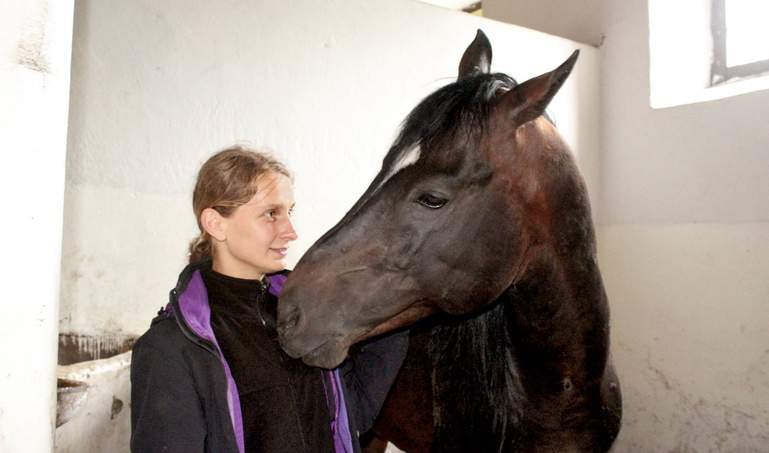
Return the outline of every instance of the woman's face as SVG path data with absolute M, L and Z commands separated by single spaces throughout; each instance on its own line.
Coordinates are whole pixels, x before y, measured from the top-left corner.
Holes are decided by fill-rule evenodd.
M 232 216 L 220 218 L 224 240 L 214 240 L 216 249 L 213 264 L 214 270 L 223 274 L 239 278 L 258 279 L 265 274 L 282 270 L 286 267 L 284 262 L 290 242 L 298 237 L 289 218 L 294 205 L 294 196 L 291 181 L 284 175 L 272 172 L 261 177 L 257 187 L 257 192 L 251 200 L 235 209 Z

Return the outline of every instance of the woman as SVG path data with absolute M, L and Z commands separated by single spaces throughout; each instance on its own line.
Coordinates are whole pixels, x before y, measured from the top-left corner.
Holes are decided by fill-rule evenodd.
M 276 297 L 287 275 L 284 262 L 289 244 L 297 238 L 290 217 L 294 205 L 293 190 L 289 172 L 281 163 L 263 154 L 241 147 L 233 147 L 215 154 L 201 167 L 193 195 L 193 208 L 201 234 L 190 245 L 190 264 L 181 274 L 167 306 L 158 313 L 150 328 L 134 345 L 131 373 L 132 393 L 132 452 L 358 452 L 358 434 L 369 429 L 405 356 L 408 338 L 402 333 L 364 345 L 334 372 L 311 367 L 286 355 L 278 346 L 275 330 Z

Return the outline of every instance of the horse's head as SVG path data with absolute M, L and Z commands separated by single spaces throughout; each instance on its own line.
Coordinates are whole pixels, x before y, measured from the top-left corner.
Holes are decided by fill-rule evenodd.
M 278 321 L 281 345 L 290 356 L 303 358 L 306 363 L 329 368 L 341 363 L 352 343 L 407 325 L 436 312 L 459 314 L 475 311 L 495 300 L 526 269 L 528 249 L 541 238 L 546 224 L 543 165 L 557 165 L 558 159 L 540 159 L 545 152 L 557 157 L 564 147 L 551 123 L 541 115 L 569 74 L 576 60 L 577 52 L 555 70 L 520 84 L 505 74 L 490 74 L 491 46 L 481 31 L 462 56 L 457 81 L 429 95 L 409 114 L 378 175 L 348 214 L 309 249 L 291 274 L 281 296 Z

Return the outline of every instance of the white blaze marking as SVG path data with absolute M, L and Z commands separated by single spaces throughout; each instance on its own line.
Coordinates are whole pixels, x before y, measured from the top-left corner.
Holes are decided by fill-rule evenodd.
M 377 192 L 387 181 L 400 171 L 405 168 L 416 163 L 421 156 L 421 149 L 418 145 L 408 150 L 402 152 L 388 172 L 384 179 L 380 183 L 377 188 L 372 194 Z

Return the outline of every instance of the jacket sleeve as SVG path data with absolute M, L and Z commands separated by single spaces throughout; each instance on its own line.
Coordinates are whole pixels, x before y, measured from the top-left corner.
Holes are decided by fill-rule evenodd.
M 180 356 L 144 343 L 139 340 L 134 347 L 132 355 L 131 372 L 131 452 L 137 453 L 168 452 L 191 453 L 204 451 L 206 439 L 206 425 L 200 400 L 189 369 Z
M 408 331 L 403 331 L 388 335 L 361 345 L 356 352 L 351 352 L 350 358 L 342 364 L 341 372 L 346 391 L 346 395 L 352 410 L 350 415 L 354 417 L 357 428 L 361 434 L 372 428 L 375 420 L 396 377 L 405 358 L 408 348 Z

